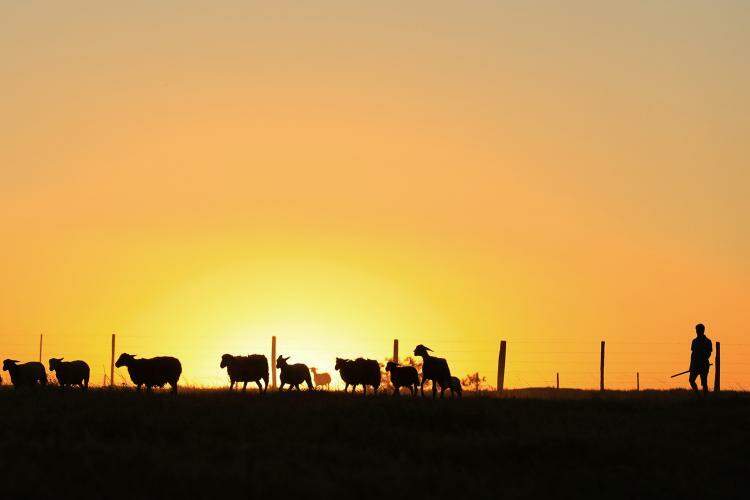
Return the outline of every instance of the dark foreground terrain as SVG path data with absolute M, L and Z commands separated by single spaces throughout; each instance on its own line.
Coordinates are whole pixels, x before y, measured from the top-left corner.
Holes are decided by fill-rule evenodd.
M 466 397 L 461 401 L 437 401 L 383 396 L 363 398 L 335 393 L 257 395 L 201 390 L 146 395 L 122 390 L 92 390 L 87 394 L 60 390 L 16 391 L 0 388 L 0 490 L 5 498 L 168 498 L 407 498 L 736 498 L 744 496 L 750 471 L 750 397 L 735 393 L 702 402 L 683 392 L 597 393 L 540 391 L 512 391 L 505 397 Z

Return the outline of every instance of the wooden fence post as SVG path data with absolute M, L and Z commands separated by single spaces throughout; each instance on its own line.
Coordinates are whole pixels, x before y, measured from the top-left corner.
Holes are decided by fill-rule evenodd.
M 271 360 L 272 382 L 272 387 L 275 389 L 277 386 L 276 360 L 276 336 L 272 336 L 271 355 Z
M 637 372 L 636 375 L 636 391 L 639 391 L 640 389 L 640 381 L 639 372 Z
M 601 341 L 600 354 L 600 391 L 605 391 L 605 379 L 604 375 L 605 367 L 605 341 Z
M 721 357 L 720 342 L 716 341 L 716 345 L 715 362 L 714 360 L 715 368 L 714 392 L 718 393 L 721 389 L 720 379 L 721 363 Z
M 559 373 L 560 372 L 556 373 L 556 387 L 559 391 L 560 387 L 560 382 Z
M 497 387 L 498 392 L 502 392 L 504 388 L 505 362 L 506 364 L 506 353 L 507 345 L 505 340 L 501 340 L 498 362 Z
M 394 339 L 393 342 L 393 352 L 392 361 L 396 363 L 400 362 L 399 361 L 399 343 L 398 339 Z
M 39 358 L 38 360 L 41 364 L 42 360 L 42 354 L 43 338 L 43 334 L 40 334 L 39 341 Z
M 116 335 L 114 332 L 111 336 L 111 353 L 110 376 L 110 387 L 114 387 L 114 373 L 115 353 Z

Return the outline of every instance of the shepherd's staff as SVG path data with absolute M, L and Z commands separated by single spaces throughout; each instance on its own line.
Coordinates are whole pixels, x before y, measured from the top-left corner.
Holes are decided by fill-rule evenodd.
M 670 378 L 675 378 L 675 377 L 689 373 L 690 373 L 691 370 L 686 370 L 688 371 L 682 371 L 684 372 L 677 373 L 671 376 Z M 709 367 L 713 365 L 712 363 L 709 363 Z

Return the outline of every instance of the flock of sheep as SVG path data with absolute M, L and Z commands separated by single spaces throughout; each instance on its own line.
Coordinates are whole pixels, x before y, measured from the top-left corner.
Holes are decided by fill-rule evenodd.
M 451 397 L 463 395 L 459 378 L 451 376 L 447 360 L 429 355 L 430 349 L 420 344 L 414 349 L 414 355 L 423 358 L 422 379 L 414 366 L 402 366 L 391 360 L 385 367 L 394 388 L 394 395 L 398 395 L 401 388 L 408 388 L 412 396 L 417 396 L 418 388 L 424 397 L 424 386 L 427 381 L 432 382 L 432 391 L 434 399 L 439 387 L 441 399 L 446 389 L 451 389 Z M 159 357 L 138 359 L 133 355 L 122 352 L 114 366 L 126 367 L 132 382 L 139 391 L 143 385 L 149 392 L 154 387 L 170 386 L 175 393 L 182 370 L 181 362 L 175 357 Z M 221 357 L 220 368 L 226 368 L 230 381 L 230 390 L 242 381 L 244 391 L 250 382 L 254 382 L 262 393 L 267 392 L 269 377 L 269 365 L 265 355 L 234 356 L 230 354 L 225 354 Z M 351 385 L 353 393 L 360 384 L 366 396 L 368 385 L 376 393 L 381 384 L 380 364 L 376 360 L 360 358 L 354 360 L 336 358 L 335 367 L 345 384 L 344 393 Z M 290 390 L 299 389 L 304 382 L 310 391 L 318 387 L 329 387 L 332 378 L 326 373 L 320 373 L 304 364 L 288 364 L 289 357 L 278 356 L 276 366 L 280 371 L 280 391 L 288 384 Z M 79 386 L 83 391 L 88 388 L 90 369 L 85 361 L 65 361 L 61 358 L 50 358 L 49 370 L 55 372 L 60 387 Z M 3 370 L 9 372 L 14 387 L 47 385 L 47 375 L 44 365 L 39 362 L 20 363 L 16 360 L 6 359 L 3 363 Z

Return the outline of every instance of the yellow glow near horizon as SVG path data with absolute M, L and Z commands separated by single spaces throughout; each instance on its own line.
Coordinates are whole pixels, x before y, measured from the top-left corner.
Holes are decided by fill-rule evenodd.
M 45 333 L 45 354 L 88 360 L 99 382 L 108 362 L 109 334 L 118 332 L 118 350 L 149 356 L 172 353 L 183 360 L 186 383 L 217 386 L 226 380 L 218 365 L 221 353 L 270 352 L 270 336 L 279 336 L 279 352 L 331 372 L 336 355 L 385 358 L 399 337 L 402 357 L 422 342 L 449 359 L 456 375 L 480 372 L 494 385 L 499 340 L 509 339 L 508 386 L 550 385 L 559 371 L 564 386 L 596 386 L 599 339 L 608 340 L 608 386 L 631 387 L 637 370 L 645 388 L 683 383 L 667 377 L 685 366 L 694 323 L 705 322 L 711 339 L 722 341 L 726 387 L 750 387 L 744 317 L 750 300 L 747 145 L 750 92 L 748 6 L 742 2 L 641 5 L 600 3 L 430 2 L 361 4 L 341 1 L 252 3 L 189 1 L 114 5 L 83 1 L 1 5 L 0 54 L 5 65 L 0 85 L 0 213 L 2 280 L 0 287 L 0 358 L 36 359 L 38 334 Z

